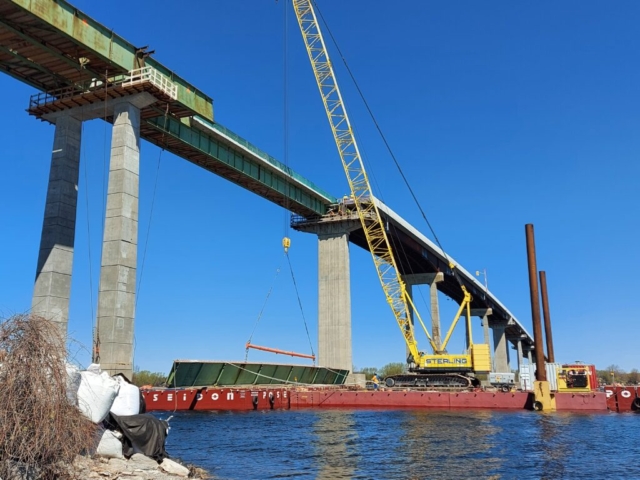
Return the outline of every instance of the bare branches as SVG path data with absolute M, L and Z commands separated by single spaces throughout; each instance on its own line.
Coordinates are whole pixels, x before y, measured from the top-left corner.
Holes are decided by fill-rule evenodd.
M 0 478 L 11 478 L 11 470 L 20 469 L 38 472 L 38 478 L 73 478 L 67 466 L 72 464 L 75 455 L 90 447 L 94 443 L 95 426 L 81 414 L 77 407 L 70 402 L 67 396 L 68 375 L 66 369 L 66 354 L 65 341 L 55 324 L 41 317 L 25 315 L 16 315 L 0 324 L 0 358 L 2 362 L 0 369 Z

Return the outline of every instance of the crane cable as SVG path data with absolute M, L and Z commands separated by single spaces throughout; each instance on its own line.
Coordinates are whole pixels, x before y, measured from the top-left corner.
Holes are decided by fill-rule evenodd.
M 284 250 L 284 256 L 286 257 L 295 291 L 303 322 L 312 354 L 315 358 L 315 354 L 310 336 L 304 312 L 300 295 L 288 251 L 290 246 L 290 238 L 284 237 L 282 242 Z M 245 362 L 248 360 L 249 346 L 259 323 L 262 317 L 267 304 L 282 266 L 280 265 L 277 269 L 266 297 L 255 323 L 247 344 L 245 358 Z
M 290 259 L 288 252 L 288 249 L 285 249 L 285 253 L 290 269 L 290 271 L 300 310 L 310 347 L 311 353 L 315 358 L 315 354 L 309 332 L 308 327 L 304 313 L 301 300 L 298 289 Z
M 277 269 L 271 285 L 268 291 L 267 295 L 260 311 L 257 318 L 247 344 L 250 344 L 259 322 L 264 312 L 266 305 L 273 290 L 274 285 L 277 278 L 281 270 L 281 264 Z M 246 348 L 245 363 L 248 358 L 249 347 Z
M 286 4 L 283 10 L 283 122 L 283 157 L 286 173 L 289 173 L 289 129 L 288 106 L 288 20 Z M 306 320 L 291 261 L 289 254 L 290 240 L 288 236 L 290 226 L 289 217 L 290 213 L 289 208 L 289 183 L 285 178 L 285 192 L 283 209 L 284 217 L 283 227 L 284 235 L 282 242 L 284 250 L 284 256 L 286 257 L 300 310 L 312 355 L 315 355 Z M 281 269 L 279 265 L 273 280 L 248 341 L 247 345 L 250 345 L 258 324 L 261 318 L 276 281 Z M 248 360 L 249 346 L 246 347 L 245 362 Z
M 340 57 L 362 100 L 366 109 L 370 116 L 386 147 L 413 199 L 430 230 L 437 244 L 440 248 L 444 257 L 452 271 L 458 283 L 462 286 L 462 282 L 458 276 L 454 263 L 448 257 L 434 230 L 418 200 L 401 167 L 373 113 L 340 48 L 321 12 L 315 0 L 312 0 L 315 8 L 340 56 Z
M 284 161 L 286 169 L 286 173 L 289 174 L 289 139 L 290 135 L 289 130 L 289 104 L 288 67 L 288 9 L 285 2 L 283 10 L 283 125 L 284 123 L 283 137 Z M 315 357 L 315 355 L 306 320 L 294 273 L 289 254 L 290 240 L 288 237 L 290 225 L 289 194 L 289 183 L 285 182 L 286 187 L 285 198 L 285 207 L 284 212 L 285 216 L 283 245 L 296 295 L 312 355 Z

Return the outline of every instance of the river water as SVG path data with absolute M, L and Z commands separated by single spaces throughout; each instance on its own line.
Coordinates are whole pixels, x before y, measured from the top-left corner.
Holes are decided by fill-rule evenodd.
M 502 479 L 592 479 L 619 478 L 640 479 L 640 414 L 582 414 L 488 411 L 382 410 L 313 410 L 277 411 L 225 412 L 177 412 L 170 421 L 171 430 L 167 442 L 167 451 L 173 456 L 206 469 L 217 479 L 458 479 L 479 478 Z M 161 419 L 170 414 L 156 413 Z

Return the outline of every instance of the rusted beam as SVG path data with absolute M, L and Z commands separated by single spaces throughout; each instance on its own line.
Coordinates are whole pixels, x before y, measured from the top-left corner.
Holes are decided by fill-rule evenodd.
M 532 224 L 526 224 L 525 229 L 527 250 L 528 268 L 530 289 L 530 293 L 535 350 L 536 362 L 536 379 L 539 381 L 547 381 L 546 373 L 540 313 L 540 305 L 537 274 L 537 270 L 535 246 L 534 229 Z
M 545 335 L 547 347 L 547 355 L 549 363 L 553 363 L 555 360 L 553 344 L 551 323 L 548 300 L 547 290 L 546 275 L 546 271 L 539 271 L 542 300 L 543 312 L 544 317 Z
M 315 355 L 311 355 L 294 352 L 288 351 L 267 347 L 255 345 L 248 343 L 247 342 L 246 347 L 247 350 L 251 348 L 254 349 L 274 353 L 278 354 L 282 354 L 291 356 L 312 359 L 315 363 Z

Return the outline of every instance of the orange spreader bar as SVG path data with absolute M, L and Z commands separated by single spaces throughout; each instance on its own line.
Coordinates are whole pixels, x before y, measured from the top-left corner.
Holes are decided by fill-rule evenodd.
M 247 342 L 246 347 L 247 349 L 251 348 L 254 349 L 274 353 L 279 354 L 283 354 L 296 357 L 308 358 L 313 360 L 315 363 L 315 355 L 311 355 L 293 352 L 261 346 L 251 344 Z

